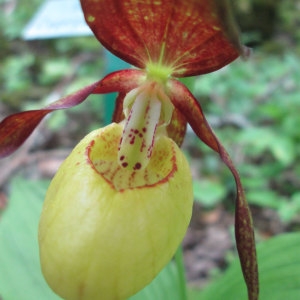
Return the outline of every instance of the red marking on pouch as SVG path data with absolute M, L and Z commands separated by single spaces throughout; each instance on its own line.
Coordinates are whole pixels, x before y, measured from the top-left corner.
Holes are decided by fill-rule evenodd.
M 143 140 L 140 148 L 140 152 L 143 152 L 145 147 L 146 147 L 146 144 L 144 140 Z
M 88 159 L 88 163 L 91 164 L 92 164 L 89 157 L 90 157 L 91 150 L 95 143 L 95 140 L 92 140 L 86 148 L 85 151 L 85 155 L 86 155 Z

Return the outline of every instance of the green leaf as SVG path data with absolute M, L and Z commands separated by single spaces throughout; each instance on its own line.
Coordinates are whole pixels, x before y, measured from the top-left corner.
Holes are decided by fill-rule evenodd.
M 280 136 L 274 137 L 274 140 L 270 149 L 275 158 L 279 161 L 284 165 L 287 166 L 291 164 L 295 159 L 296 153 L 295 149 L 295 145 L 292 140 L 291 138 L 282 135 Z
M 174 262 L 172 260 L 159 274 L 148 286 L 135 295 L 129 298 L 129 300 L 154 300 L 152 299 L 159 300 L 185 300 L 181 298 L 180 284 L 180 280 L 179 273 Z
M 247 198 L 249 203 L 257 205 L 264 207 L 268 207 L 272 208 L 277 209 L 279 208 L 283 199 L 273 191 L 264 189 L 254 189 L 249 191 L 247 194 Z
M 257 248 L 258 258 L 260 289 L 260 300 L 291 300 L 298 299 L 300 294 L 300 258 L 299 253 L 300 233 L 288 233 L 277 236 L 259 244 Z M 217 281 L 206 288 L 200 295 L 198 300 L 221 300 L 225 299 L 236 300 L 246 300 L 247 298 L 245 285 L 243 281 L 240 265 L 238 259 L 236 259 L 224 276 Z
M 53 293 L 47 285 L 42 275 L 40 268 L 37 235 L 39 218 L 46 189 L 49 183 L 44 181 L 27 181 L 21 178 L 15 178 L 11 184 L 11 191 L 9 203 L 0 220 L 0 294 L 0 298 L 6 300 L 15 299 L 30 300 L 37 299 L 54 300 L 60 298 Z
M 294 193 L 289 201 L 285 201 L 281 203 L 281 205 L 278 210 L 278 213 L 280 217 L 283 222 L 288 222 L 292 220 L 295 215 L 299 214 L 300 210 L 300 192 L 295 192 L 297 193 Z
M 70 61 L 64 57 L 60 58 L 50 59 L 45 62 L 43 66 L 43 70 L 42 74 L 40 74 L 39 78 L 41 82 L 41 84 L 45 85 L 49 85 L 54 83 L 56 82 L 64 76 L 66 76 L 66 73 L 71 70 L 70 65 Z
M 224 198 L 226 194 L 226 188 L 219 182 L 214 181 L 205 179 L 204 179 L 200 181 L 194 181 L 193 183 L 193 187 L 195 198 L 196 200 L 206 207 L 214 207 L 216 204 L 221 202 Z

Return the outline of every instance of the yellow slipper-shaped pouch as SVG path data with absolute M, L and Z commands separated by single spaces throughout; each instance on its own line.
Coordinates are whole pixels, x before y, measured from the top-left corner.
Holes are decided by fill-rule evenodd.
M 106 127 L 92 132 L 78 144 L 60 168 L 48 189 L 39 225 L 39 242 L 42 271 L 50 287 L 64 299 L 101 300 L 125 299 L 134 294 L 148 284 L 168 262 L 172 257 L 183 238 L 190 220 L 193 200 L 191 175 L 188 164 L 182 152 L 172 140 L 164 136 L 159 137 L 155 142 L 150 162 L 144 170 L 134 171 L 122 168 L 118 163 L 118 148 L 123 129 L 121 125 L 114 123 Z

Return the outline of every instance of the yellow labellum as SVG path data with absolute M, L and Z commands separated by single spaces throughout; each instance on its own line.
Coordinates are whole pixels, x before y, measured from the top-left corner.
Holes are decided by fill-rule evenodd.
M 104 128 L 92 132 L 81 141 L 62 165 L 53 180 L 48 190 L 40 222 L 39 231 L 40 256 L 43 274 L 51 288 L 64 299 L 103 300 L 125 299 L 140 290 L 151 281 L 173 256 L 185 233 L 191 216 L 192 204 L 192 182 L 188 164 L 183 154 L 174 142 L 166 137 L 161 137 L 156 140 L 150 162 L 146 169 L 141 171 L 130 171 L 118 166 L 118 146 L 123 129 L 121 125 L 112 124 Z

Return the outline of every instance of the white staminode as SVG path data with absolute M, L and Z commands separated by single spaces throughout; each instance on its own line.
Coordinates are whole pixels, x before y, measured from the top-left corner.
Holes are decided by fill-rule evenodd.
M 142 170 L 147 166 L 151 156 L 153 147 L 156 129 L 160 119 L 161 109 L 161 103 L 156 97 L 155 93 L 149 93 L 146 88 L 138 94 L 132 104 L 131 108 L 127 108 L 125 112 L 126 118 L 125 125 L 120 144 L 118 155 L 118 159 L 121 166 L 133 170 Z

